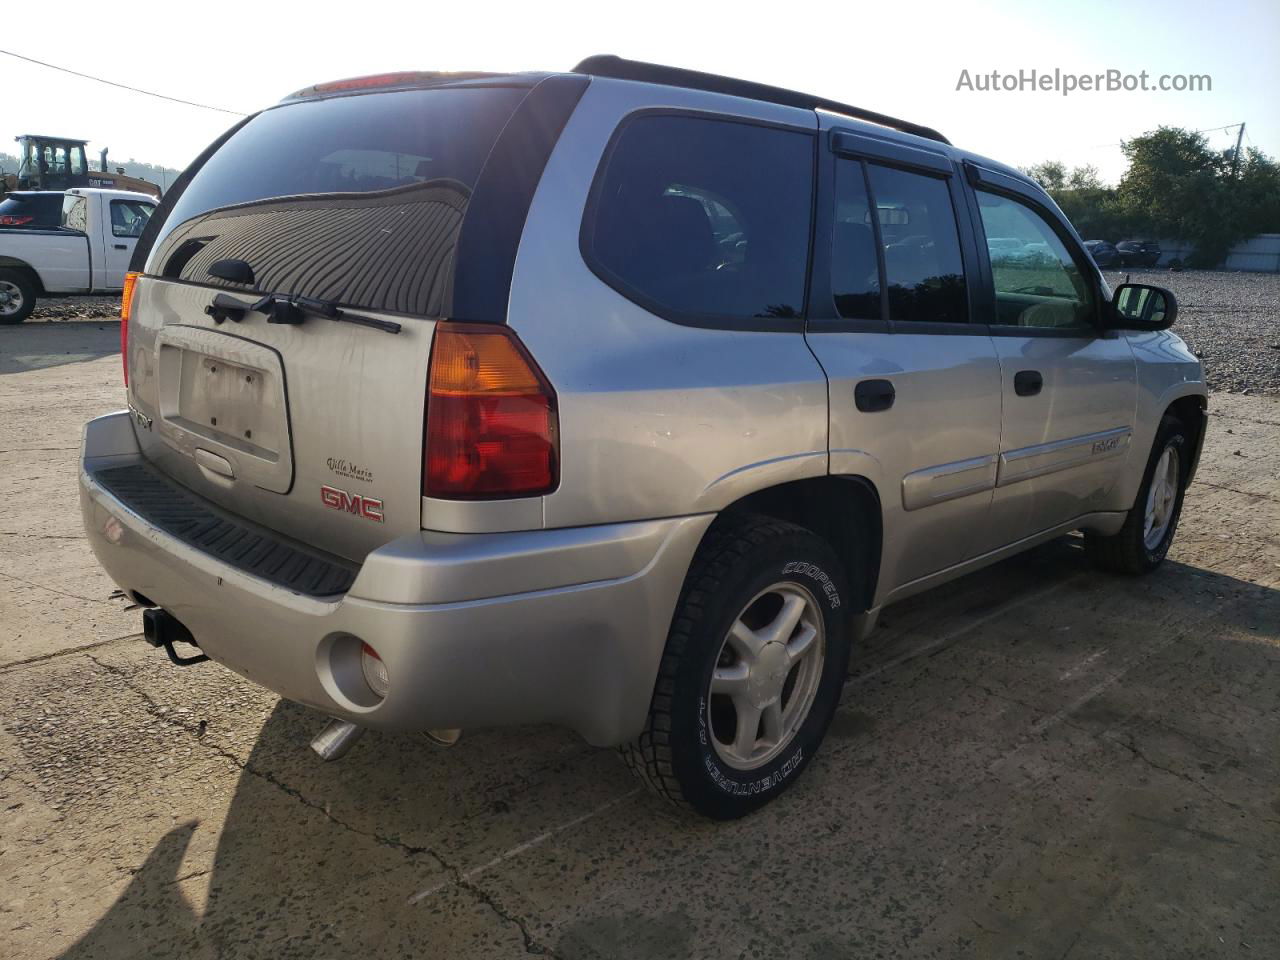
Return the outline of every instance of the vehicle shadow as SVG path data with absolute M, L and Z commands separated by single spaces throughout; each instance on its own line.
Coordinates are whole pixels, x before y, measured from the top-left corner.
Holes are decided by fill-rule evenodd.
M 85 362 L 120 353 L 120 326 L 118 320 L 104 319 L 81 319 L 52 322 L 30 322 L 12 326 L 0 325 L 0 375 L 52 368 L 66 364 Z
M 516 928 L 512 945 L 476 939 L 482 923 L 494 924 L 494 913 L 475 910 L 480 893 L 459 878 L 498 851 L 545 836 L 549 829 L 635 788 L 629 775 L 609 752 L 590 749 L 565 732 L 546 729 L 480 732 L 445 751 L 412 736 L 367 735 L 341 764 L 321 764 L 302 747 L 321 719 L 313 712 L 283 701 L 271 713 L 247 757 L 222 824 L 181 823 L 169 829 L 134 872 L 127 889 L 86 935 L 61 955 L 66 960 L 97 958 L 266 956 L 508 956 L 525 952 Z M 863 649 L 850 669 L 854 675 L 907 669 L 905 657 L 920 646 L 927 625 L 1022 617 L 1018 605 L 1033 606 L 1049 586 L 1063 585 L 1042 600 L 1069 609 L 1085 586 L 1111 603 L 1132 595 L 1134 604 L 1158 606 L 1166 619 L 1184 606 L 1189 619 L 1203 590 L 1241 600 L 1222 609 L 1219 624 L 1249 628 L 1276 609 L 1280 592 L 1172 561 L 1146 580 L 1112 578 L 1090 571 L 1077 538 L 1064 538 L 885 611 L 886 630 Z M 710 889 L 716 888 L 716 851 L 747 828 L 681 820 L 656 802 L 629 804 L 626 816 L 596 820 L 611 842 L 596 847 L 634 864 L 640 856 L 661 860 L 669 842 L 698 862 Z M 561 957 L 686 955 L 701 932 L 685 913 L 641 921 L 633 911 L 562 925 L 554 952 Z M 860 809 L 859 836 L 902 836 L 901 812 L 917 802 L 915 783 L 881 780 L 874 810 Z M 853 772 L 814 768 L 800 802 L 820 811 L 845 804 Z M 945 838 L 964 832 L 970 808 L 965 803 L 936 812 L 940 822 L 913 840 L 923 860 L 946 857 Z M 196 829 L 220 830 L 209 876 L 190 878 L 181 870 Z M 886 734 L 852 717 L 838 715 L 833 735 L 839 747 Z M 851 893 L 804 880 L 812 898 L 830 898 L 833 919 L 848 911 Z M 1016 655 L 1033 661 L 1052 639 L 1029 634 Z M 183 891 L 188 881 L 208 891 L 203 909 L 197 911 Z M 968 644 L 981 630 L 960 630 L 948 644 Z M 640 882 L 620 867 L 611 882 L 625 886 Z M 412 901 L 413 891 L 438 888 L 429 904 Z M 883 902 L 865 903 L 867 923 L 874 924 Z M 568 892 L 578 873 L 554 882 Z M 907 896 L 888 887 L 878 897 Z

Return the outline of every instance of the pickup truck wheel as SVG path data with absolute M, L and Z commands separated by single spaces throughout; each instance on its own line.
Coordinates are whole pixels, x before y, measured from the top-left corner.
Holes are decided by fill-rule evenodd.
M 1085 532 L 1085 549 L 1091 561 L 1100 568 L 1112 572 L 1137 575 L 1154 570 L 1164 560 L 1172 541 L 1180 515 L 1190 461 L 1186 427 L 1176 418 L 1167 415 L 1161 422 L 1135 503 L 1128 513 L 1123 528 L 1112 537 Z
M 686 580 L 664 652 L 646 727 L 638 739 L 621 750 L 633 772 L 664 798 L 717 820 L 735 819 L 759 808 L 794 782 L 817 751 L 840 699 L 849 654 L 846 575 L 829 545 L 805 528 L 766 517 L 751 516 L 719 520 L 699 549 Z
M 28 278 L 18 271 L 10 270 L 0 270 L 0 324 L 17 324 L 23 322 L 33 311 L 36 300 L 34 287 Z

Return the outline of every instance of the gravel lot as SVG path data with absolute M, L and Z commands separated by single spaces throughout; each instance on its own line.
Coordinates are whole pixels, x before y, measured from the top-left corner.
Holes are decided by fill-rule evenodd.
M 1180 309 L 1176 330 L 1205 363 L 1210 389 L 1242 393 L 1280 395 L 1280 275 L 1209 271 L 1171 272 L 1167 270 L 1133 268 L 1126 271 L 1104 271 L 1113 288 L 1129 276 L 1136 282 L 1146 282 L 1169 287 L 1179 299 Z M 31 320 L 78 320 L 117 317 L 118 298 L 52 298 L 41 302 Z

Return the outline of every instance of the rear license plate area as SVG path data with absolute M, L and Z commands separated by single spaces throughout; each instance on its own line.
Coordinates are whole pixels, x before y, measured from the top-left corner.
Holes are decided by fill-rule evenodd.
M 282 494 L 291 487 L 293 470 L 290 432 L 283 366 L 279 355 L 272 347 L 202 328 L 173 325 L 163 328 L 157 336 L 156 361 L 159 406 L 158 431 L 167 444 L 198 463 L 226 462 L 217 472 L 228 482 L 246 482 Z

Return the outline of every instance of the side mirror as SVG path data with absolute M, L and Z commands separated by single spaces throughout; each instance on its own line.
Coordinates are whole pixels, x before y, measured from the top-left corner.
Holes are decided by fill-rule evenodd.
M 1176 320 L 1178 306 L 1176 298 L 1172 292 L 1165 288 L 1144 284 L 1126 283 L 1120 285 L 1115 291 L 1112 302 L 1112 328 L 1155 332 L 1170 328 Z

